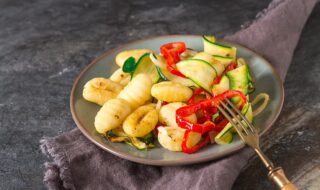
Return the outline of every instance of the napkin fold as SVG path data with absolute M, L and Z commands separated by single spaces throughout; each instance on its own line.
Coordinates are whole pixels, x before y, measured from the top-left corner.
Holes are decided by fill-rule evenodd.
M 257 14 L 257 19 L 245 25 L 243 29 L 230 36 L 225 37 L 226 39 L 243 45 L 253 50 L 261 55 L 269 61 L 276 69 L 280 75 L 280 77 L 284 80 L 288 69 L 296 46 L 305 23 L 317 1 L 318 0 L 274 0 L 270 3 L 269 7 Z
M 234 154 L 219 160 L 197 164 L 184 166 L 167 166 L 163 167 L 143 165 L 122 159 L 107 152 L 96 146 L 83 136 L 78 129 L 74 129 L 69 132 L 63 134 L 59 136 L 50 138 L 45 136 L 40 142 L 40 146 L 44 154 L 48 155 L 53 160 L 45 163 L 45 167 L 44 182 L 48 189 L 93 189 L 97 190 L 102 189 L 128 189 L 132 190 L 139 189 L 200 189 L 225 190 L 231 189 L 234 182 L 241 170 L 247 163 L 253 153 L 250 149 L 246 148 Z M 304 25 L 314 6 L 318 0 L 273 0 L 267 9 L 260 12 L 255 20 L 250 23 L 245 25 L 240 31 L 230 36 L 225 37 L 225 39 L 241 44 L 259 53 L 272 63 L 280 75 L 282 79 L 284 79 L 292 58 L 293 53 Z

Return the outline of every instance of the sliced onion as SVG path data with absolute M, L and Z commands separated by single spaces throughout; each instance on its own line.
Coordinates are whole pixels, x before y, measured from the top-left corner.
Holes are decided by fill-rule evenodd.
M 157 60 L 156 56 L 152 53 L 150 53 L 150 56 L 149 56 L 152 62 L 157 66 L 162 68 L 162 64 Z
M 265 93 L 261 93 L 257 95 L 251 103 L 253 107 L 255 105 L 262 100 L 263 101 L 261 105 L 256 109 L 253 112 L 253 116 L 255 116 L 261 113 L 266 107 L 269 101 L 269 95 Z

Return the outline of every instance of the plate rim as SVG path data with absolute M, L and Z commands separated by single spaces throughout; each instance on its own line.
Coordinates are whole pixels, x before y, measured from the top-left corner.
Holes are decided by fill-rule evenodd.
M 170 161 L 160 160 L 150 160 L 145 158 L 137 157 L 133 156 L 129 154 L 124 154 L 110 147 L 106 148 L 104 143 L 100 143 L 96 141 L 92 138 L 87 130 L 81 123 L 75 111 L 74 104 L 75 106 L 75 98 L 74 98 L 76 86 L 78 85 L 79 81 L 83 76 L 94 64 L 110 54 L 116 51 L 132 44 L 141 42 L 146 40 L 150 40 L 158 38 L 186 37 L 201 37 L 201 35 L 187 34 L 174 34 L 172 35 L 162 35 L 146 37 L 142 39 L 136 40 L 123 44 L 111 49 L 106 51 L 94 59 L 87 65 L 83 68 L 74 81 L 72 87 L 69 99 L 69 104 L 72 117 L 77 126 L 85 137 L 99 147 L 117 156 L 127 160 L 142 164 L 162 166 L 187 165 L 190 164 L 216 160 L 216 159 L 225 157 L 238 152 L 244 147 L 244 143 L 242 142 L 235 146 L 222 153 L 213 156 L 209 156 L 203 157 L 199 159 L 195 159 L 185 160 L 185 162 L 181 162 L 181 160 L 174 160 Z M 223 41 L 239 46 L 244 49 L 250 52 L 261 59 L 265 61 L 278 81 L 280 88 L 280 104 L 279 109 L 274 118 L 260 133 L 260 136 L 264 135 L 268 131 L 278 118 L 282 110 L 284 102 L 284 90 L 283 81 L 279 74 L 272 64 L 265 58 L 259 54 L 252 50 L 240 44 L 227 40 L 218 40 Z

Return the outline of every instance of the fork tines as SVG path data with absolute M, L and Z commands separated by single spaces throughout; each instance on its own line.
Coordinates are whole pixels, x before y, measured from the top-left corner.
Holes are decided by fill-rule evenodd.
M 255 129 L 251 123 L 248 120 L 241 112 L 229 99 L 225 98 L 224 101 L 219 100 L 220 105 L 218 104 L 216 104 L 216 105 L 219 110 L 227 119 L 233 126 L 239 134 L 240 136 L 243 135 L 242 131 L 244 131 L 247 135 L 251 133 L 257 133 Z

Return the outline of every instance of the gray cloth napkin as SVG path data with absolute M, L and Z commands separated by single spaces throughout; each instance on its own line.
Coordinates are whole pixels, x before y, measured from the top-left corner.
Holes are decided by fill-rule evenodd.
M 44 182 L 49 189 L 132 189 L 198 189 L 229 190 L 241 170 L 247 163 L 253 153 L 250 149 L 246 148 L 232 155 L 219 160 L 204 163 L 185 166 L 164 167 L 150 166 L 135 163 L 122 159 L 107 152 L 99 148 L 84 137 L 78 129 L 73 130 L 53 138 L 43 138 L 40 143 L 42 151 L 54 160 L 45 164 L 45 169 Z M 315 0 L 274 0 L 269 7 L 258 14 L 257 19 L 247 25 L 241 30 L 233 35 L 225 37 L 226 39 L 243 45 L 259 53 L 271 62 L 278 71 L 282 79 L 284 79 L 303 26 L 317 1 Z

